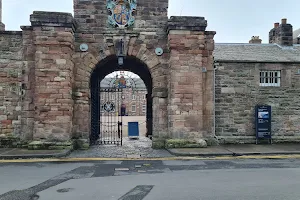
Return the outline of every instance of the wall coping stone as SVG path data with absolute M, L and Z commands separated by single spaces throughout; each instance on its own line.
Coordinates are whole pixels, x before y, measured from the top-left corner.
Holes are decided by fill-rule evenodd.
M 0 35 L 22 35 L 22 31 L 0 31 Z
M 171 16 L 169 20 L 168 21 L 168 26 L 167 30 L 169 34 L 170 30 L 182 30 L 199 31 L 205 31 L 207 26 L 207 19 L 206 21 L 204 17 L 199 17 L 181 16 Z
M 24 31 L 29 30 L 33 30 L 33 27 L 31 26 L 20 26 L 20 28 Z
M 42 26 L 61 27 L 72 28 L 74 31 L 77 27 L 77 25 L 71 13 L 57 12 L 50 12 L 38 11 L 34 11 L 33 14 L 30 15 L 30 20 L 32 27 Z

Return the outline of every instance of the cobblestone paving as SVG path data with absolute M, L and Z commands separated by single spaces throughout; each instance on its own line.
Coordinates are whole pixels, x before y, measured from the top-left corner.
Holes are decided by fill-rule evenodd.
M 141 137 L 137 140 L 131 140 L 128 138 L 124 138 L 123 141 L 123 146 L 108 145 L 104 145 L 92 146 L 89 150 L 83 151 L 75 151 L 68 157 L 101 157 L 108 158 L 112 157 L 117 158 L 145 158 L 168 157 L 174 157 L 168 151 L 164 150 L 158 150 L 152 149 L 152 142 L 149 138 L 143 137 Z

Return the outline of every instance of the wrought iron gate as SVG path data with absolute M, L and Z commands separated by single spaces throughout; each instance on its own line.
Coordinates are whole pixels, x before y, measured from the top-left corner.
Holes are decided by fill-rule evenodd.
M 91 144 L 112 145 L 122 145 L 122 132 L 123 134 L 122 127 L 122 98 L 123 88 L 100 87 L 100 80 L 98 85 L 91 89 L 92 90 L 91 95 L 92 95 L 91 100 L 92 98 L 91 105 L 92 103 L 91 110 Z
M 100 96 L 99 94 L 100 102 L 100 109 L 99 130 L 99 136 L 98 143 L 101 144 L 105 144 L 122 145 L 122 113 L 121 115 L 122 109 L 122 95 L 123 89 L 121 88 L 100 88 Z

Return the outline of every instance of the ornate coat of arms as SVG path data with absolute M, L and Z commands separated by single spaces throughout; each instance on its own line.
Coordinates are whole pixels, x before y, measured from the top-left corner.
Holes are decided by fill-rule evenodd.
M 133 25 L 135 20 L 132 14 L 136 9 L 137 4 L 136 1 L 138 0 L 107 0 L 107 9 L 109 10 L 110 14 L 110 16 L 108 16 L 108 24 L 114 27 L 124 28 Z
M 117 74 L 116 79 L 114 82 L 114 87 L 119 88 L 126 88 L 127 86 L 127 82 L 124 76 L 122 74 L 120 78 L 119 78 Z

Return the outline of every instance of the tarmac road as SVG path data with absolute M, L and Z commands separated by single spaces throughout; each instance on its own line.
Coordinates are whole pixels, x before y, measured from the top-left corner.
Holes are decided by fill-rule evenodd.
M 300 184 L 300 160 L 296 159 L 271 160 L 255 159 L 240 159 L 238 160 L 168 160 L 144 161 L 140 160 L 130 161 L 104 161 L 69 163 L 4 163 L 0 164 L 0 200 L 54 200 L 66 200 L 70 199 L 75 200 L 93 200 L 97 199 L 110 200 L 180 200 L 184 199 L 193 200 L 254 200 L 258 199 L 267 200 L 299 200 L 300 194 L 299 186 Z

